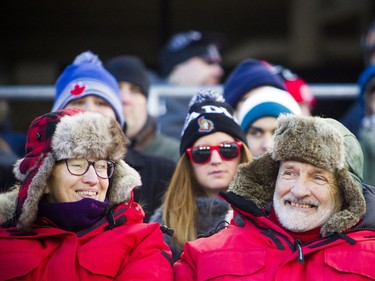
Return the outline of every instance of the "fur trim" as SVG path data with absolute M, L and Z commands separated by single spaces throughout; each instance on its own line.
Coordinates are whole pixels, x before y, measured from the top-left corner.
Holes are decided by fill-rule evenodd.
M 16 185 L 9 191 L 5 193 L 1 193 L 0 196 L 0 225 L 12 219 L 14 216 L 16 208 L 16 202 L 19 189 L 19 185 Z
M 14 165 L 13 169 L 13 173 L 15 176 L 15 178 L 21 181 L 24 181 L 26 177 L 26 175 L 20 172 L 20 167 L 21 163 L 23 160 L 24 159 L 19 159 L 19 161 L 18 159 Z
M 116 161 L 115 173 L 113 177 L 113 181 L 109 193 L 108 198 L 110 202 L 109 208 L 113 206 L 122 202 L 126 202 L 130 199 L 132 190 L 136 187 L 141 186 L 141 179 L 139 173 L 134 169 L 127 164 L 122 160 Z
M 293 118 L 293 114 L 281 115 L 278 119 L 278 127 L 275 133 L 275 144 L 273 150 L 273 159 L 277 161 L 284 160 L 299 160 L 330 171 L 331 172 L 344 168 L 345 160 L 345 155 L 343 138 L 336 129 L 325 122 L 323 118 L 315 117 L 307 117 Z
M 274 192 L 280 161 L 285 160 L 293 160 L 302 161 L 330 171 L 335 174 L 337 180 L 338 188 L 342 191 L 344 201 L 342 210 L 333 215 L 321 228 L 321 234 L 324 236 L 337 232 L 343 232 L 357 224 L 366 212 L 366 204 L 362 192 L 361 184 L 358 180 L 357 174 L 353 174 L 353 171 L 361 171 L 360 167 L 357 169 L 351 168 L 352 161 L 359 162 L 357 155 L 359 151 L 343 142 L 353 142 L 353 139 L 345 137 L 344 131 L 338 130 L 334 122 L 325 122 L 323 118 L 316 117 L 290 116 L 285 115 L 279 118 L 279 124 L 275 138 L 275 147 L 273 153 L 267 153 L 250 163 L 241 164 L 239 168 L 236 176 L 231 183 L 228 190 L 246 199 L 255 203 L 258 208 L 265 208 L 271 205 Z M 343 148 L 347 145 L 346 150 Z
M 237 175 L 229 185 L 228 192 L 231 191 L 247 200 L 254 202 L 258 208 L 261 208 L 272 202 L 272 199 L 279 166 L 278 162 L 274 161 L 269 153 L 266 153 L 263 157 L 248 163 L 239 164 Z
M 22 230 L 28 231 L 31 229 L 32 223 L 36 220 L 37 216 L 39 203 L 44 194 L 46 187 L 48 178 L 51 174 L 55 164 L 55 160 L 52 156 L 52 153 L 49 153 L 33 178 L 29 187 L 28 190 L 26 199 L 23 204 L 21 213 L 17 223 L 17 229 Z M 21 189 L 24 188 L 21 184 Z
M 117 122 L 111 118 L 104 118 L 96 113 L 88 112 L 85 114 L 80 114 L 73 116 L 67 116 L 63 118 L 57 126 L 52 141 L 52 146 L 55 159 L 59 160 L 69 158 L 89 158 L 93 157 L 117 160 L 122 159 L 125 152 L 125 136 L 119 133 L 120 128 Z
M 366 211 L 366 205 L 361 188 L 355 180 L 353 179 L 348 171 L 343 169 L 337 172 L 338 183 L 339 187 L 342 191 L 344 198 L 344 209 L 337 213 L 332 216 L 323 226 L 321 230 L 322 235 L 326 236 L 331 233 L 338 232 L 343 232 L 352 227 L 362 218 Z

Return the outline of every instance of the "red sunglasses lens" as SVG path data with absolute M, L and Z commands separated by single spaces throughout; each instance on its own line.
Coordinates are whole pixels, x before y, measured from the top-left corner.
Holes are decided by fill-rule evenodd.
M 213 149 L 211 148 L 218 148 L 218 151 L 222 159 L 224 159 L 228 160 L 236 158 L 239 154 L 239 145 L 236 143 L 225 143 L 218 146 L 201 146 L 192 148 L 191 153 L 191 157 L 194 163 L 204 163 L 209 161 Z

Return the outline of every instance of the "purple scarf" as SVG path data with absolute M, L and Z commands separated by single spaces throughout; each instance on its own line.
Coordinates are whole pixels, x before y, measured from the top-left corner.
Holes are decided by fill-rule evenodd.
M 39 217 L 44 217 L 52 221 L 55 225 L 64 230 L 69 231 L 77 232 L 88 227 L 92 225 L 101 219 L 108 204 L 108 199 L 104 202 L 88 198 L 85 198 L 79 201 L 65 203 L 50 203 L 42 200 L 39 205 Z

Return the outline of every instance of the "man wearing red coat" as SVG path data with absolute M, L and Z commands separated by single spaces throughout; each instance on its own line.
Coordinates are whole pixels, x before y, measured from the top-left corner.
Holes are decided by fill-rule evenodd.
M 332 119 L 291 115 L 282 115 L 278 120 L 278 127 L 275 133 L 275 145 L 272 152 L 268 152 L 251 163 L 241 165 L 237 175 L 231 184 L 228 192 L 222 192 L 221 196 L 231 204 L 234 210 L 233 218 L 227 228 L 207 238 L 202 238 L 186 244 L 181 258 L 174 266 L 175 280 L 286 280 L 290 281 L 343 280 L 375 280 L 375 228 L 374 209 L 375 203 L 374 188 L 362 183 L 363 155 L 358 141 L 343 125 Z

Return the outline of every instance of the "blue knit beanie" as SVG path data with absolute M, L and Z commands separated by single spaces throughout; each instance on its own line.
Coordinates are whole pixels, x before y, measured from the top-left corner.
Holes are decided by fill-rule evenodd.
M 282 90 L 286 90 L 283 81 L 275 74 L 271 71 L 271 67 L 265 62 L 254 59 L 246 59 L 239 64 L 232 72 L 229 76 L 224 84 L 224 90 L 223 94 L 225 101 L 235 108 L 241 97 L 251 90 L 258 87 L 263 86 L 272 86 Z
M 277 118 L 280 114 L 285 113 L 290 113 L 298 115 L 301 115 L 301 110 L 298 104 L 294 99 L 288 92 L 278 89 L 271 87 L 263 87 L 256 90 L 246 99 L 241 108 L 239 112 L 239 122 L 243 131 L 247 132 L 251 125 L 258 119 L 265 117 L 273 117 Z
M 86 51 L 77 56 L 72 64 L 67 66 L 56 82 L 55 86 L 56 90 L 53 107 L 51 111 L 54 111 L 65 108 L 68 103 L 74 100 L 82 98 L 91 95 L 99 97 L 105 100 L 111 106 L 115 113 L 117 121 L 123 126 L 124 124 L 124 119 L 122 111 L 122 105 L 119 93 L 118 84 L 115 78 L 104 68 L 100 59 L 96 55 L 89 51 Z

